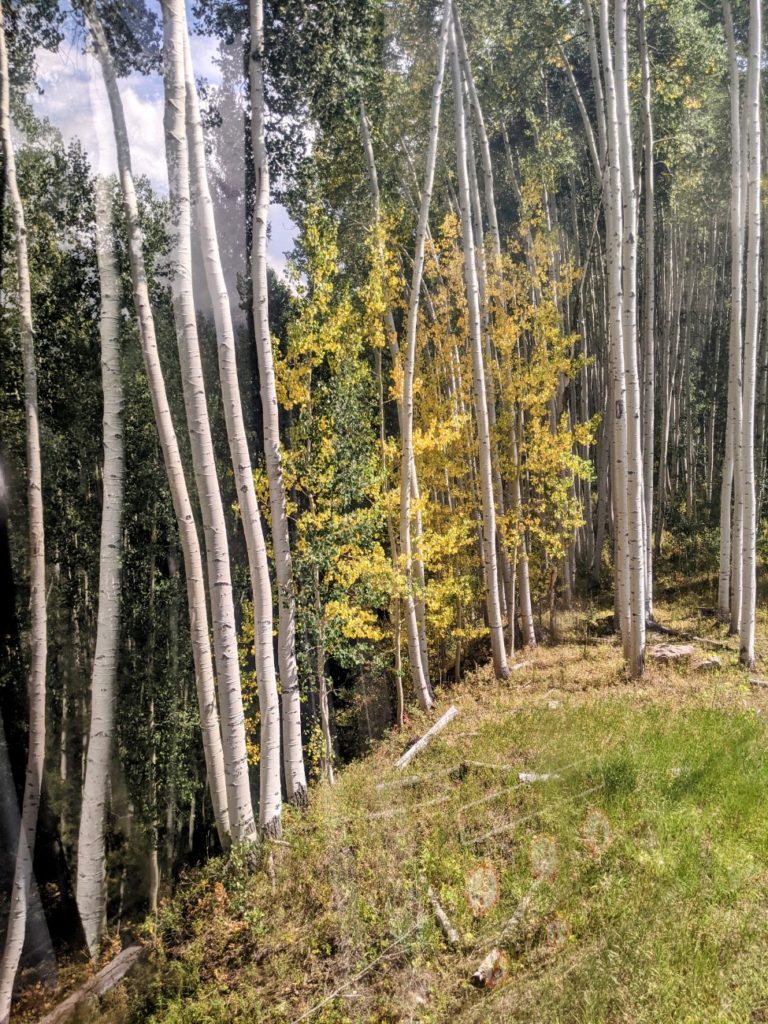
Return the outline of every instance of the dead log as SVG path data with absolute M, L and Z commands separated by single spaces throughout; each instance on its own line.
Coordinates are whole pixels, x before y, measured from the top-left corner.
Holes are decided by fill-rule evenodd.
M 432 888 L 428 888 L 428 897 L 432 906 L 435 916 L 448 945 L 452 948 L 457 948 L 460 943 L 460 938 L 458 932 L 452 925 L 448 917 Z
M 444 715 L 417 741 L 401 756 L 395 764 L 396 769 L 403 770 L 429 743 L 438 734 L 457 716 L 459 710 L 453 704 Z
M 150 946 L 140 943 L 135 943 L 125 948 L 95 975 L 38 1022 L 38 1024 L 61 1024 L 71 1018 L 85 1001 L 98 1000 L 119 985 L 127 974 L 137 963 L 148 955 Z

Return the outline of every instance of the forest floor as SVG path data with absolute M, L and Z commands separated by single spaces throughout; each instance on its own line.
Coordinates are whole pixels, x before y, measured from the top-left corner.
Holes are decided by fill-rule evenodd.
M 737 662 L 737 645 L 713 619 L 699 615 L 703 582 L 682 573 L 659 586 L 658 621 L 722 644 L 696 643 L 701 656 L 718 655 L 720 666 L 696 670 L 697 655 L 683 663 L 659 665 L 652 658 L 641 685 L 627 683 L 615 637 L 600 634 L 606 615 L 583 608 L 562 618 L 562 642 L 522 655 L 527 665 L 500 685 L 485 667 L 439 695 L 439 714 L 455 703 L 459 714 L 402 773 L 393 768 L 395 760 L 431 722 L 415 714 L 404 733 L 388 735 L 364 758 L 338 771 L 336 786 L 316 786 L 308 813 L 287 812 L 285 845 L 272 846 L 265 871 L 247 873 L 236 857 L 190 873 L 147 931 L 155 947 L 149 962 L 102 1005 L 99 1021 L 166 1024 L 300 1024 L 383 1024 L 387 1022 L 575 1022 L 586 1023 L 768 1022 L 768 689 L 753 686 Z M 491 987 L 474 988 L 472 974 L 491 951 L 498 951 Z M 459 935 L 452 948 L 437 922 L 430 889 Z M 768 625 L 762 600 L 757 639 L 763 672 L 768 654 Z M 650 643 L 677 642 L 651 633 Z

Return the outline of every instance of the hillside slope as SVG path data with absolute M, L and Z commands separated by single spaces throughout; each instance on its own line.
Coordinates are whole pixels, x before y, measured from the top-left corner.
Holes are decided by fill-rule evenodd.
M 526 655 L 527 665 L 501 686 L 483 669 L 440 698 L 439 710 L 456 703 L 459 715 L 402 774 L 392 767 L 398 755 L 430 725 L 426 718 L 412 718 L 406 735 L 389 735 L 363 760 L 339 772 L 337 786 L 316 788 L 309 813 L 288 816 L 285 845 L 271 846 L 263 870 L 248 874 L 238 862 L 216 861 L 188 877 L 158 918 L 151 962 L 103 1006 L 101 1020 L 161 1024 L 430 1022 L 750 1022 L 768 1020 L 768 974 L 764 971 L 768 921 L 768 736 L 763 714 L 768 698 L 737 669 L 735 651 L 718 649 L 721 668 L 651 666 L 641 688 L 626 685 L 615 641 L 588 636 L 583 617 L 571 621 L 569 642 Z M 452 948 L 438 922 L 430 892 L 459 936 Z M 471 976 L 491 952 L 491 984 L 476 989 Z

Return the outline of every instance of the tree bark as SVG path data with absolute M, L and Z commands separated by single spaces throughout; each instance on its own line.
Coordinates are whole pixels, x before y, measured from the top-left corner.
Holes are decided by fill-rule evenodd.
M 154 320 L 150 302 L 143 251 L 143 236 L 131 165 L 130 144 L 114 64 L 103 27 L 90 1 L 85 6 L 111 109 L 119 175 L 128 230 L 128 245 L 133 295 L 154 415 L 179 532 L 184 562 L 192 648 L 204 751 L 211 801 L 219 839 L 226 847 L 230 828 L 223 754 L 216 699 L 209 633 L 204 577 L 200 547 L 177 437 L 173 424 L 157 344 Z
M 724 621 L 730 620 L 732 609 L 731 581 L 732 571 L 732 507 L 735 472 L 737 436 L 740 430 L 741 392 L 743 259 L 744 235 L 742 215 L 741 122 L 740 81 L 730 0 L 723 0 L 724 25 L 728 50 L 730 83 L 731 151 L 731 193 L 730 216 L 731 252 L 731 314 L 729 340 L 729 363 L 725 447 L 720 496 L 720 559 L 718 597 L 718 613 Z
M 119 652 L 123 498 L 124 486 L 123 393 L 120 360 L 120 329 L 121 283 L 115 254 L 111 188 L 107 178 L 99 176 L 96 183 L 96 241 L 100 286 L 100 326 L 103 403 L 103 492 L 99 568 L 99 597 L 96 641 L 91 683 L 91 704 L 86 766 L 78 840 L 76 899 L 90 955 L 96 960 L 106 921 L 105 823 L 108 795 L 107 791 L 114 725 L 115 685 Z
M 467 155 L 467 138 L 462 89 L 461 69 L 454 28 L 450 27 L 450 44 L 459 195 L 464 257 L 464 272 L 467 295 L 470 339 L 473 367 L 473 383 L 475 414 L 478 432 L 481 493 L 484 561 L 486 574 L 486 597 L 494 670 L 497 677 L 503 679 L 509 675 L 502 623 L 498 579 L 496 544 L 496 518 L 488 411 L 475 245 L 473 236 Z
M 263 0 L 250 0 L 251 61 L 250 70 L 252 147 L 256 174 L 256 194 L 254 206 L 251 259 L 252 263 L 253 300 L 264 429 L 264 448 L 269 489 L 272 535 L 278 593 L 278 659 L 282 693 L 282 723 L 283 757 L 288 799 L 303 807 L 307 801 L 307 787 L 302 744 L 300 690 L 295 648 L 295 605 L 293 572 L 281 455 L 278 407 L 268 309 L 266 241 L 269 200 L 269 172 L 265 136 L 265 110 L 263 73 L 264 45 Z
M 435 169 L 441 100 L 448 32 L 451 16 L 451 0 L 445 0 L 438 50 L 437 70 L 433 84 L 425 176 L 416 234 L 410 297 L 406 326 L 406 337 L 403 361 L 402 413 L 401 424 L 400 517 L 400 555 L 406 580 L 405 615 L 411 677 L 418 702 L 423 710 L 430 710 L 433 702 L 419 643 L 419 633 L 413 583 L 413 554 L 411 532 L 411 516 L 413 445 L 413 388 L 415 369 L 418 314 L 424 263 L 425 246 Z
M 217 339 L 219 373 L 222 387 L 224 414 L 247 552 L 253 604 L 256 672 L 259 690 L 260 734 L 259 776 L 260 780 L 259 829 L 264 836 L 279 837 L 281 833 L 280 711 L 273 642 L 273 603 L 266 548 L 244 421 L 237 366 L 236 348 L 231 305 L 224 276 L 206 165 L 204 136 L 192 64 L 188 32 L 184 33 L 184 49 L 186 90 L 186 109 L 193 202 L 208 290 L 211 298 Z
M 755 625 L 757 592 L 756 571 L 757 509 L 755 471 L 755 414 L 760 306 L 761 183 L 761 99 L 760 86 L 762 51 L 762 0 L 751 0 L 746 106 L 747 138 L 747 217 L 748 237 L 746 257 L 746 316 L 744 342 L 741 483 L 744 494 L 743 516 L 740 627 L 740 662 L 752 669 L 755 663 Z
M 18 278 L 18 302 L 23 370 L 26 441 L 27 508 L 30 575 L 30 662 L 28 680 L 28 750 L 16 860 L 4 946 L 0 964 L 0 1024 L 8 1024 L 14 983 L 24 943 L 33 879 L 33 859 L 45 756 L 47 631 L 44 517 L 35 342 L 25 212 L 18 186 L 10 116 L 10 85 L 4 11 L 0 1 L 0 144 L 2 148 L 6 190 L 10 200 Z

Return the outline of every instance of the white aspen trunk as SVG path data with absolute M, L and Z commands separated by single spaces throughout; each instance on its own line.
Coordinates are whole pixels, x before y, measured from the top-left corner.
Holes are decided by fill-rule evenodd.
M 607 149 L 607 131 L 605 102 L 596 34 L 593 14 L 590 0 L 583 0 L 583 4 L 588 38 L 588 46 L 595 101 L 600 161 L 602 165 L 606 157 Z
M 380 193 L 374 152 L 363 99 L 359 105 L 359 121 L 361 137 L 368 175 L 374 213 L 374 223 L 378 229 L 381 218 Z M 390 619 L 393 627 L 395 674 L 398 707 L 397 718 L 399 728 L 403 726 L 404 704 L 401 657 L 401 621 L 400 598 L 394 597 L 390 604 Z M 425 620 L 426 616 L 425 602 L 423 597 L 415 599 L 414 605 L 418 631 L 422 673 L 429 689 L 429 673 L 427 653 Z M 386 473 L 386 446 L 383 383 L 381 353 L 378 349 L 375 356 L 379 401 L 379 424 L 382 464 Z M 384 313 L 384 324 L 393 366 L 398 362 L 399 355 L 396 326 L 391 308 L 387 303 Z M 399 558 L 397 538 L 392 516 L 387 512 L 387 524 L 391 563 L 394 571 L 398 572 Z M 413 458 L 411 465 L 411 498 L 418 502 L 419 494 L 416 464 Z M 414 550 L 418 555 L 421 536 L 421 517 L 419 513 L 414 524 Z M 396 401 L 399 428 L 402 436 L 403 412 L 402 395 Z M 416 558 L 417 576 L 423 589 L 424 581 L 423 560 Z M 383 251 L 379 255 L 383 262 Z
M 642 350 L 643 392 L 643 414 L 642 419 L 643 441 L 643 478 L 645 513 L 646 605 L 646 620 L 653 620 L 653 521 L 654 475 L 655 399 L 655 329 L 656 307 L 655 284 L 655 194 L 654 139 L 651 97 L 652 87 L 647 41 L 646 14 L 645 0 L 638 0 L 638 31 L 642 81 L 642 112 L 644 143 L 644 316 Z
M 266 249 L 269 200 L 269 174 L 265 135 L 265 109 L 263 71 L 264 38 L 263 0 L 250 0 L 250 30 L 251 58 L 249 63 L 252 143 L 256 180 L 256 194 L 253 213 L 252 268 L 254 315 L 263 414 L 265 459 L 269 488 L 272 535 L 278 595 L 278 659 L 282 693 L 282 724 L 283 758 L 288 799 L 303 807 L 307 802 L 307 787 L 302 744 L 300 689 L 295 649 L 295 598 L 284 480 L 282 471 L 279 414 L 276 392 L 272 343 L 269 329 Z
M 731 554 L 733 538 L 731 510 L 735 475 L 736 441 L 740 423 L 741 397 L 743 249 L 741 146 L 741 111 L 739 73 L 730 0 L 723 0 L 724 24 L 729 58 L 731 137 L 731 192 L 730 215 L 731 255 L 731 314 L 729 340 L 729 362 L 725 448 L 720 497 L 720 558 L 718 596 L 718 614 L 725 621 L 730 621 L 732 609 L 731 580 L 732 561 Z
M 626 385 L 624 362 L 624 325 L 622 265 L 622 184 L 620 150 L 620 130 L 609 22 L 608 0 L 600 0 L 600 25 L 607 110 L 608 142 L 608 173 L 604 177 L 604 205 L 606 213 L 609 315 L 609 350 L 612 380 L 610 410 L 611 426 L 611 489 L 614 511 L 614 540 L 616 587 L 615 600 L 625 657 L 630 658 L 631 602 L 629 582 L 629 535 L 627 519 L 627 469 L 628 449 Z
M 182 461 L 170 411 L 158 350 L 143 253 L 143 236 L 131 165 L 130 148 L 124 112 L 113 61 L 103 28 L 92 6 L 87 4 L 86 12 L 91 29 L 96 53 L 102 72 L 111 111 L 119 175 L 128 230 L 128 246 L 133 294 L 145 367 L 147 374 L 154 415 L 179 532 L 184 562 L 192 648 L 204 753 L 213 812 L 220 842 L 227 846 L 230 827 L 221 737 L 216 699 L 201 551 Z
M 614 16 L 615 50 L 615 75 L 619 129 L 619 154 L 622 183 L 622 296 L 623 336 L 626 394 L 627 449 L 626 474 L 627 500 L 627 524 L 629 547 L 630 638 L 629 669 L 633 679 L 643 675 L 645 658 L 646 588 L 643 467 L 640 380 L 638 364 L 637 323 L 637 195 L 633 161 L 628 74 L 628 53 L 627 26 L 628 0 L 616 0 Z
M 115 683 L 119 647 L 123 496 L 124 487 L 123 394 L 120 361 L 120 329 L 121 283 L 114 248 L 114 231 L 111 190 L 108 179 L 100 175 L 96 183 L 96 243 L 100 285 L 100 326 L 103 405 L 103 491 L 99 567 L 99 596 L 95 653 L 92 672 L 90 721 L 77 850 L 76 900 L 91 958 L 96 959 L 106 922 L 105 861 L 105 823 L 108 795 L 107 791 L 114 724 Z
M 472 227 L 469 179 L 467 163 L 467 141 L 462 88 L 461 68 L 454 31 L 451 25 L 450 42 L 459 197 L 464 257 L 464 272 L 467 295 L 470 342 L 473 366 L 473 385 L 475 413 L 478 431 L 484 564 L 486 572 L 487 610 L 495 675 L 503 680 L 509 675 L 501 614 L 498 580 L 496 545 L 496 519 L 490 437 L 485 376 L 481 319 L 475 248 Z
M 411 459 L 411 491 L 410 500 L 416 504 L 416 512 L 411 528 L 412 564 L 417 586 L 414 596 L 414 606 L 418 633 L 422 672 L 431 696 L 426 626 L 425 579 L 424 563 L 421 553 L 421 541 L 423 530 L 420 503 L 420 492 L 415 458 Z M 364 103 L 361 98 L 359 106 L 359 122 L 374 210 L 374 221 L 377 227 L 380 223 L 380 194 L 374 153 Z M 399 349 L 396 326 L 391 308 L 387 303 L 384 313 L 384 321 L 393 367 L 399 359 Z M 401 395 L 396 401 L 399 428 L 402 437 L 403 421 L 403 404 Z M 428 224 L 425 235 L 429 237 Z
M 15 866 L 3 952 L 0 961 L 0 1024 L 8 1024 L 15 977 L 23 949 L 30 904 L 30 890 L 33 883 L 33 859 L 45 756 L 46 679 L 47 661 L 47 628 L 43 497 L 35 345 L 25 212 L 17 181 L 10 115 L 10 82 L 3 7 L 0 2 L 0 144 L 2 148 L 6 190 L 10 199 L 18 279 L 18 304 L 23 372 L 26 433 L 28 542 L 30 597 L 30 663 L 27 687 L 29 715 L 27 760 Z
M 755 625 L 757 592 L 756 571 L 757 498 L 755 476 L 755 410 L 757 378 L 757 358 L 759 337 L 760 292 L 761 196 L 761 99 L 760 86 L 762 51 L 762 0 L 750 0 L 749 46 L 746 103 L 747 143 L 747 203 L 746 222 L 748 229 L 746 260 L 746 316 L 744 340 L 742 441 L 742 463 L 741 484 L 744 492 L 742 554 L 740 628 L 740 662 L 751 669 L 755 663 Z
M 259 826 L 262 836 L 279 837 L 281 832 L 280 715 L 273 642 L 273 603 L 266 548 L 244 421 L 237 369 L 236 347 L 231 305 L 224 276 L 206 165 L 204 136 L 187 32 L 184 33 L 184 49 L 186 92 L 186 110 L 193 202 L 208 290 L 211 298 L 217 338 L 219 372 L 222 390 L 224 414 L 247 551 L 253 604 L 256 673 L 259 687 L 260 741 L 259 775 L 260 779 Z
M 419 631 L 413 589 L 413 553 L 411 533 L 412 465 L 413 459 L 413 389 L 415 369 L 418 314 L 424 263 L 425 246 L 435 169 L 443 81 L 448 33 L 451 16 L 451 0 L 445 0 L 438 49 L 437 69 L 433 85 L 424 183 L 416 233 L 403 365 L 402 415 L 401 421 L 400 516 L 400 555 L 406 579 L 405 618 L 411 676 L 417 699 L 423 710 L 429 710 L 433 703 L 419 642 Z
M 493 247 L 492 273 L 499 274 L 501 266 L 501 241 L 496 207 L 493 169 L 489 141 L 482 108 L 474 79 L 458 10 L 454 8 L 454 27 L 459 57 L 477 130 L 483 174 L 485 208 Z M 504 491 L 495 436 L 496 420 L 496 397 L 492 374 L 493 356 L 488 322 L 490 317 L 486 294 L 484 315 L 486 319 L 485 342 L 485 353 L 489 367 L 488 390 L 488 407 L 491 436 L 494 483 L 499 515 L 505 516 Z M 502 592 L 506 600 L 509 638 L 509 657 L 514 653 L 514 574 L 503 537 L 499 534 L 497 538 Z M 479 194 L 473 198 L 478 235 L 478 245 L 482 245 L 482 219 L 479 209 Z M 473 192 L 476 192 L 476 182 L 473 175 Z M 470 166 L 474 166 L 474 161 L 470 159 Z
M 183 0 L 162 0 L 163 15 L 166 155 L 168 170 L 173 256 L 171 291 L 190 444 L 204 530 L 208 583 L 212 614 L 213 635 L 229 813 L 233 839 L 238 842 L 254 841 L 257 831 L 252 808 L 227 531 L 214 456 L 199 343 L 192 280 L 191 215 L 189 159 L 186 129 L 186 88 L 184 42 L 187 32 Z

